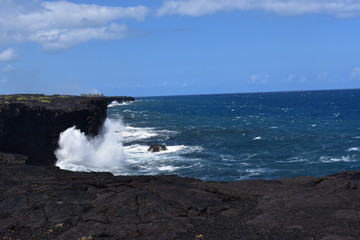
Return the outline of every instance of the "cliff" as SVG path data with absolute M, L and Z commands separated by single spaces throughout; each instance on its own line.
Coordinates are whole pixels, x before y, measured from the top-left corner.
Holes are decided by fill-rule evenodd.
M 61 132 L 74 125 L 89 136 L 93 136 L 98 134 L 99 128 L 104 121 L 106 117 L 107 100 L 104 98 L 96 98 L 56 95 L 51 96 L 22 94 L 20 95 L 0 95 L 0 151 L 24 154 L 28 156 L 27 164 L 40 165 L 53 165 L 56 159 L 54 153 L 58 145 L 57 141 Z

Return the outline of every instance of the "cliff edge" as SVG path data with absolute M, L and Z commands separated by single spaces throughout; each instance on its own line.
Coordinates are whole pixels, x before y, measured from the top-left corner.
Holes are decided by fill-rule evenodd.
M 54 152 L 58 146 L 58 140 L 60 133 L 70 127 L 75 126 L 87 135 L 94 136 L 98 134 L 100 128 L 106 117 L 107 99 L 103 97 L 99 98 L 57 95 L 48 96 L 42 95 L 18 94 L 20 95 L 0 95 L 0 151 L 5 152 L 24 154 L 28 156 L 27 164 L 36 165 L 53 165 L 56 160 Z

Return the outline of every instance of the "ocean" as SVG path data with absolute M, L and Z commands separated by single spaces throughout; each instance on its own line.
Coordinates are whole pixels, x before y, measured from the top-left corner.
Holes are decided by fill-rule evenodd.
M 73 127 L 59 139 L 60 148 L 57 152 L 58 160 L 57 165 L 65 169 L 77 171 L 110 171 L 117 175 L 156 175 L 173 174 L 196 178 L 206 181 L 235 181 L 249 179 L 269 179 L 304 176 L 323 176 L 346 170 L 360 170 L 360 90 L 336 90 L 330 91 L 285 92 L 180 96 L 154 97 L 137 98 L 135 102 L 121 104 L 114 102 L 108 108 L 108 120 L 101 137 L 90 140 Z M 149 144 L 165 144 L 168 150 L 155 153 L 147 152 Z

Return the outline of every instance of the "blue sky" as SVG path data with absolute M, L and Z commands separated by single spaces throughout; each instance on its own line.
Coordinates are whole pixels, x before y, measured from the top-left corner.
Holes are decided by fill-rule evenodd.
M 338 1 L 334 0 L 203 0 L 82 0 L 60 1 L 20 0 L 0 0 L 0 94 L 24 93 L 67 94 L 95 93 L 99 92 L 108 95 L 148 96 L 279 91 L 360 88 L 360 2 L 353 0 Z

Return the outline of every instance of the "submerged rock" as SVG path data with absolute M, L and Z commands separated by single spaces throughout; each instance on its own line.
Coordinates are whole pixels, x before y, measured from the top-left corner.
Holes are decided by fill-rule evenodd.
M 157 144 L 153 144 L 151 145 L 150 145 L 147 151 L 151 152 L 155 152 L 166 151 L 167 149 L 165 145 Z

